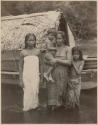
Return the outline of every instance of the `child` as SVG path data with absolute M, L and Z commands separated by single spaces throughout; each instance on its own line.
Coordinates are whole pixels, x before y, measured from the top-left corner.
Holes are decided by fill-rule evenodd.
M 54 60 L 56 52 L 56 48 L 54 47 L 50 47 L 49 49 L 48 47 L 48 52 L 46 52 L 45 59 L 45 61 L 52 63 L 53 63 L 52 60 Z M 54 68 L 50 65 L 47 70 L 44 74 L 44 78 L 48 81 L 54 82 L 53 77 L 52 79 L 51 73 L 53 69 Z
M 45 42 L 45 49 L 48 49 L 50 47 L 56 47 L 56 32 L 55 28 L 50 28 L 47 32 L 47 36 L 48 36 L 46 41 Z
M 83 56 L 82 58 L 82 53 L 78 47 L 73 47 L 72 50 L 72 54 L 73 58 L 72 63 L 70 75 L 70 79 L 68 85 L 68 91 L 67 102 L 66 102 L 68 107 L 66 108 L 76 108 L 74 107 L 79 108 L 79 100 L 80 96 L 81 84 L 81 73 L 84 65 Z
M 20 86 L 23 87 L 24 94 L 23 101 L 23 111 L 28 111 L 32 109 L 36 109 L 38 107 L 39 103 L 38 95 L 39 91 L 39 59 L 38 57 L 40 53 L 40 51 L 36 49 L 36 36 L 34 34 L 28 33 L 25 38 L 25 49 L 22 50 L 20 54 L 20 63 L 19 67 L 20 75 Z
M 56 47 L 55 49 L 56 45 L 56 30 L 54 28 L 50 28 L 52 29 L 49 29 L 47 33 L 48 37 L 47 41 L 46 42 L 46 47 L 47 51 L 45 55 L 45 59 L 48 61 L 50 61 L 54 59 L 56 51 Z M 51 75 L 51 70 L 52 72 L 53 67 L 50 66 L 44 74 L 44 78 L 48 81 L 54 82 L 54 81 Z

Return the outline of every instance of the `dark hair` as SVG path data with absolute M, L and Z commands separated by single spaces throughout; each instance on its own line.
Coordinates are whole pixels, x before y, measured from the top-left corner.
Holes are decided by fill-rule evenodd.
M 67 45 L 67 41 L 65 40 L 67 40 L 65 34 L 66 33 L 62 31 L 58 31 L 57 34 L 61 34 L 62 37 L 64 41 L 64 44 Z
M 78 52 L 79 54 L 79 60 L 83 60 L 83 56 L 82 51 L 78 48 L 80 47 L 73 47 L 72 50 L 72 54 L 73 56 L 75 52 Z
M 47 31 L 47 35 L 51 34 L 56 37 L 57 33 L 56 34 L 56 29 L 55 28 L 51 28 Z
M 36 36 L 34 36 L 36 35 L 32 33 L 28 33 L 27 35 L 26 33 L 25 40 L 25 48 L 28 48 L 28 43 L 27 42 L 30 36 L 33 36 L 35 40 L 36 42 Z M 35 43 L 34 47 L 36 47 L 36 43 L 35 41 Z

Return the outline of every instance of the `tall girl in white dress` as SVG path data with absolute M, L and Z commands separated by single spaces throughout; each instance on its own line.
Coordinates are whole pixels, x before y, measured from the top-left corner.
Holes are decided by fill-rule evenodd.
M 20 54 L 20 63 L 19 67 L 20 75 L 20 84 L 23 89 L 24 94 L 23 99 L 23 111 L 28 111 L 32 109 L 36 109 L 39 105 L 38 92 L 39 94 L 39 57 L 38 57 L 40 53 L 41 52 L 37 49 L 36 48 L 36 36 L 33 34 L 30 33 L 26 35 L 25 40 L 25 49 L 22 50 Z

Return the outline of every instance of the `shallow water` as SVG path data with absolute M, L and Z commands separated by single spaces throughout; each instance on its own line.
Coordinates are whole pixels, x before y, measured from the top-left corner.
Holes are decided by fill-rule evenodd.
M 47 97 L 46 95 L 46 91 L 45 89 L 41 89 L 40 92 L 40 105 L 42 106 L 41 110 L 32 110 L 28 112 L 22 112 L 22 95 L 23 93 L 21 88 L 15 85 L 2 85 L 2 119 L 2 123 L 56 123 L 77 123 L 96 123 L 97 121 L 97 89 L 86 90 L 81 92 L 80 106 L 80 110 L 78 111 L 74 110 L 73 112 L 72 110 L 68 111 L 64 110 L 64 108 L 61 108 L 57 110 L 52 112 L 48 112 L 46 108 L 46 101 Z

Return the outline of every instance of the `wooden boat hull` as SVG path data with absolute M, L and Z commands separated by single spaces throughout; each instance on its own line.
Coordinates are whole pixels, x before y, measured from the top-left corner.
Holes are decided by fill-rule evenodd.
M 20 51 L 19 50 L 15 51 L 16 50 L 8 51 L 9 50 L 2 52 L 1 55 L 2 55 L 1 58 L 1 83 L 4 84 L 19 84 L 19 55 Z M 89 89 L 93 88 L 97 86 L 97 59 L 95 58 L 87 58 L 85 62 L 85 64 L 82 74 L 82 89 Z M 42 87 L 42 84 L 41 85 Z

